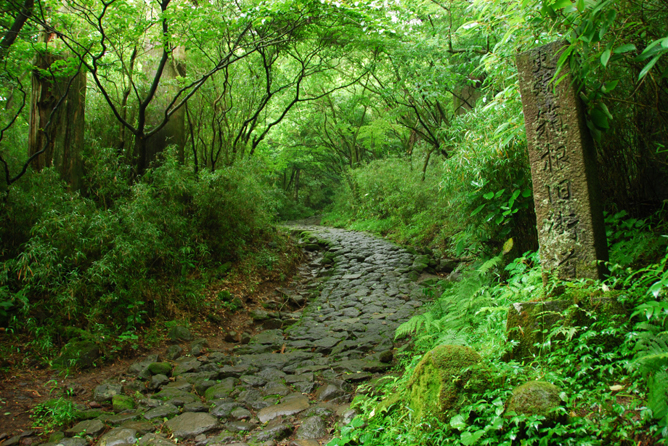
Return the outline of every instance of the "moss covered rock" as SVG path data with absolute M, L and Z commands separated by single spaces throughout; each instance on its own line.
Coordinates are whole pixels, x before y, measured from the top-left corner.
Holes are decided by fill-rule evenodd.
M 169 376 L 171 375 L 172 367 L 170 363 L 164 362 L 156 362 L 149 364 L 148 368 L 152 375 L 162 375 Z
M 437 347 L 424 356 L 414 371 L 408 386 L 408 392 L 409 405 L 414 412 L 414 419 L 418 420 L 428 416 L 435 416 L 443 420 L 450 418 L 464 405 L 470 401 L 472 395 L 482 393 L 490 384 L 489 373 L 479 354 L 467 347 L 451 345 Z
M 95 361 L 100 357 L 100 352 L 98 347 L 94 342 L 88 341 L 75 340 L 69 342 L 62 348 L 60 356 L 53 361 L 54 367 L 61 368 L 67 368 L 74 367 L 82 369 L 89 368 L 95 365 Z
M 541 381 L 531 381 L 514 389 L 512 397 L 508 402 L 504 416 L 509 417 L 514 416 L 514 414 L 530 416 L 535 415 L 543 416 L 552 421 L 556 421 L 563 415 L 554 410 L 562 405 L 562 400 L 560 396 L 561 391 L 556 385 Z
M 123 395 L 114 395 L 112 398 L 112 406 L 114 411 L 118 413 L 119 412 L 123 412 L 129 410 L 135 409 L 135 402 L 133 398 L 129 396 Z

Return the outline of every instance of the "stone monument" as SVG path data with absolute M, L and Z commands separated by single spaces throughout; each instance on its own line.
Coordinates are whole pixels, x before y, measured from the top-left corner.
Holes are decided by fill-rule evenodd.
M 550 273 L 557 273 L 559 278 L 568 279 L 581 278 L 600 279 L 606 269 L 600 262 L 608 259 L 607 245 L 597 178 L 595 153 L 592 139 L 586 124 L 583 108 L 565 64 L 558 76 L 566 75 L 557 86 L 555 75 L 560 52 L 564 47 L 562 42 L 555 42 L 518 55 L 517 62 L 532 176 L 534 197 L 544 282 Z

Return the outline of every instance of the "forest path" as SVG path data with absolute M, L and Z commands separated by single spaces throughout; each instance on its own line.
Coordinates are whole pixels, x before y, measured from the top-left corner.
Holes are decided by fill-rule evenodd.
M 88 419 L 65 431 L 66 438 L 51 437 L 47 445 L 82 446 L 89 444 L 116 446 L 135 443 L 167 446 L 175 444 L 174 438 L 196 445 L 285 445 L 314 446 L 324 444 L 330 439 L 336 423 L 348 424 L 356 413 L 349 405 L 359 383 L 379 378 L 392 367 L 395 329 L 401 323 L 409 319 L 422 304 L 420 289 L 413 280 L 421 267 L 414 265 L 414 256 L 396 245 L 368 234 L 325 227 L 291 224 L 289 228 L 308 252 L 311 261 L 299 267 L 299 275 L 289 289 L 279 289 L 287 302 L 305 302 L 299 322 L 285 329 L 275 327 L 285 324 L 271 312 L 257 311 L 251 316 L 266 329 L 251 337 L 249 344 L 238 345 L 231 351 L 207 349 L 201 341 L 191 342 L 189 354 L 179 357 L 178 348 L 167 349 L 165 360 L 153 354 L 131 365 L 127 372 L 91 390 L 92 399 L 102 404 L 102 409 L 89 409 L 81 413 Z M 14 437 L 5 441 L 0 446 L 13 446 L 27 439 Z M 294 322 L 297 313 L 282 313 Z

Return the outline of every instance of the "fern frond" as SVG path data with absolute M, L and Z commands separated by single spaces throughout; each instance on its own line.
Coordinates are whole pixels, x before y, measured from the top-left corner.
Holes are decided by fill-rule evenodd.
M 499 264 L 502 258 L 502 256 L 497 256 L 488 260 L 481 265 L 477 270 L 479 274 L 484 275 L 490 270 Z

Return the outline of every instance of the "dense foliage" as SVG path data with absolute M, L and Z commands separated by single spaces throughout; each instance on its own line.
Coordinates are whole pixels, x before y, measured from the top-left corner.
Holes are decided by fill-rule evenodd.
M 473 264 L 461 282 L 430 290 L 438 297 L 429 311 L 401 328 L 397 334 L 414 336 L 413 349 L 404 352 L 405 376 L 391 386 L 402 390 L 421 354 L 438 344 L 464 344 L 476 348 L 508 384 L 488 393 L 447 423 L 406 424 L 409 414 L 394 402 L 373 413 L 377 395 L 357 401 L 365 414 L 342 432 L 337 444 L 607 444 L 645 441 L 643 436 L 666 435 L 666 276 L 664 200 L 668 198 L 667 154 L 668 138 L 668 3 L 664 0 L 437 0 L 421 1 L 242 0 L 238 1 L 0 0 L 0 262 L 0 327 L 17 336 L 26 334 L 37 352 L 51 358 L 72 333 L 103 339 L 130 339 L 141 327 L 201 309 L 205 289 L 243 260 L 270 270 L 288 248 L 271 223 L 326 212 L 325 222 L 380 233 L 438 258 L 453 258 Z M 543 353 L 527 364 L 500 361 L 507 348 L 504 326 L 507 305 L 538 298 L 542 291 L 527 147 L 515 61 L 517 53 L 559 39 L 565 42 L 558 79 L 567 67 L 586 107 L 587 123 L 595 142 L 612 254 L 610 279 L 595 283 L 551 283 L 571 297 L 597 295 L 610 289 L 632 313 L 622 321 L 602 316 L 588 326 L 557 327 Z M 501 418 L 502 408 L 512 384 L 541 377 L 563 387 L 571 422 L 554 425 L 535 418 Z

